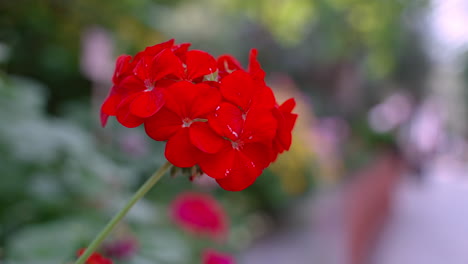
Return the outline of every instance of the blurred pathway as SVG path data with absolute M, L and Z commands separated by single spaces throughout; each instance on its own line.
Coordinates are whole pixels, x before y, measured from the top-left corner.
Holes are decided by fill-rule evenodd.
M 459 180 L 442 181 L 436 179 L 426 178 L 426 182 L 416 182 L 411 179 L 406 178 L 398 185 L 393 201 L 393 207 L 371 257 L 370 264 L 468 264 L 468 184 Z M 240 264 L 306 264 L 310 263 L 329 264 L 348 264 L 344 253 L 343 240 L 342 203 L 337 197 L 341 195 L 332 194 L 323 196 L 317 201 L 310 200 L 302 205 L 298 206 L 290 216 L 289 221 L 293 224 L 285 230 L 281 230 L 260 241 L 242 256 Z
M 372 263 L 379 264 L 413 264 L 417 263 L 432 264 L 464 264 L 468 263 L 468 189 L 465 183 L 458 180 L 445 181 L 428 179 L 423 185 L 407 181 L 401 184 L 395 197 L 393 211 L 376 250 Z

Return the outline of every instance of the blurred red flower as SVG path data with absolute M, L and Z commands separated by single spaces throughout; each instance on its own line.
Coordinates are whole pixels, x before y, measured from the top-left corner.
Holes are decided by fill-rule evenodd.
M 94 253 L 87 259 L 86 264 L 113 264 L 112 260 L 105 258 L 101 255 L 98 253 Z M 84 248 L 82 249 L 81 249 L 77 252 L 77 256 L 81 256 L 84 252 L 86 249 Z
M 218 252 L 212 249 L 206 249 L 202 254 L 202 263 L 205 264 L 235 264 L 234 258 L 230 255 Z
M 296 104 L 292 98 L 280 105 L 276 101 L 273 92 L 265 83 L 265 73 L 258 62 L 256 49 L 251 51 L 247 70 L 243 69 L 238 61 L 230 55 L 222 55 L 216 60 L 207 52 L 196 50 L 189 50 L 189 42 L 174 46 L 174 39 L 148 48 L 133 57 L 124 55 L 118 58 L 113 79 L 113 86 L 101 109 L 102 125 L 106 124 L 108 116 L 116 116 L 118 121 L 126 127 L 134 127 L 144 124 L 146 133 L 153 139 L 159 141 L 167 141 L 165 155 L 169 162 L 178 167 L 187 167 L 199 166 L 204 173 L 215 179 L 222 188 L 231 191 L 240 191 L 250 186 L 269 164 L 275 160 L 278 154 L 290 148 L 292 138 L 291 133 L 298 115 L 292 112 Z
M 205 236 L 217 241 L 221 241 L 226 238 L 228 231 L 228 218 L 223 208 L 213 197 L 203 193 L 185 192 L 186 193 L 179 194 L 170 206 L 170 217 L 183 229 L 191 233 L 198 235 Z

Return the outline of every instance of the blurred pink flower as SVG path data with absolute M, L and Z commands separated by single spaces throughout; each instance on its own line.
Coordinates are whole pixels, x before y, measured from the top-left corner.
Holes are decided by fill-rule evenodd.
M 202 257 L 202 263 L 205 264 L 234 264 L 235 262 L 233 257 L 229 255 L 222 253 L 216 251 L 212 249 L 207 249 L 203 252 Z
M 226 238 L 228 231 L 228 225 L 229 225 L 227 216 L 224 210 L 218 202 L 213 197 L 202 193 L 186 192 L 179 195 L 170 205 L 170 216 L 182 229 L 195 234 L 208 237 L 217 241 L 221 241 Z
M 112 76 L 114 65 L 114 58 L 113 54 L 114 50 L 114 43 L 109 32 L 103 28 L 99 27 L 90 27 L 83 32 L 82 39 L 81 70 L 84 75 L 92 81 L 103 84 L 108 84 L 109 80 L 109 76 Z
M 138 246 L 138 244 L 136 240 L 130 237 L 126 238 L 112 241 L 104 245 L 104 249 L 103 250 L 107 256 L 109 256 L 118 259 L 128 259 L 136 253 Z
M 135 158 L 138 158 L 146 155 L 150 152 L 146 138 L 139 133 L 133 132 L 128 132 L 124 134 L 119 138 L 119 143 L 122 150 L 124 152 Z

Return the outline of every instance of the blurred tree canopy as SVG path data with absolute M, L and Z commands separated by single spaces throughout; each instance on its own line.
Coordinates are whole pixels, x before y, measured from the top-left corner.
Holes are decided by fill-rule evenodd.
M 260 56 L 267 70 L 291 73 L 305 84 L 319 85 L 325 79 L 324 86 L 333 86 L 333 81 L 327 81 L 327 75 L 334 75 L 342 69 L 343 63 L 364 64 L 367 73 L 378 78 L 389 76 L 401 67 L 402 52 L 414 48 L 407 45 L 408 32 L 404 24 L 425 5 L 426 1 L 376 0 L 300 0 L 218 1 L 212 0 L 190 1 L 147 0 L 129 1 L 125 0 L 112 2 L 87 0 L 81 1 L 44 1 L 21 0 L 0 2 L 0 40 L 9 50 L 8 60 L 2 63 L 8 72 L 32 77 L 46 84 L 51 90 L 48 109 L 55 113 L 60 102 L 85 97 L 90 94 L 90 84 L 79 71 L 82 33 L 89 27 L 100 26 L 110 31 L 117 47 L 115 56 L 121 53 L 132 54 L 146 46 L 175 36 L 180 41 L 189 41 L 219 54 L 228 52 L 243 56 L 242 61 L 246 61 L 245 55 L 250 47 L 258 47 L 261 51 Z M 316 78 L 310 79 L 311 72 Z

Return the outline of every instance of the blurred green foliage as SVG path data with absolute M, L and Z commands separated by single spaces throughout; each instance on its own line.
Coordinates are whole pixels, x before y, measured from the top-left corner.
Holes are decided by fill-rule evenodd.
M 68 107 L 75 110 L 72 116 L 50 117 L 46 114 L 44 93 L 45 87 L 30 79 L 2 76 L 0 80 L 0 119 L 7 124 L 0 127 L 0 165 L 2 176 L 0 188 L 0 243 L 8 263 L 64 263 L 72 259 L 76 250 L 86 245 L 114 213 L 118 211 L 134 190 L 163 162 L 163 145 L 144 138 L 149 152 L 142 156 L 123 151 L 121 141 L 128 129 L 116 127 L 111 129 L 118 131 L 117 135 L 110 136 L 110 144 L 97 144 L 95 135 L 83 124 L 91 122 L 78 117 L 85 116 L 76 111 L 90 112 L 88 108 L 73 106 Z M 192 184 L 187 177 L 180 175 L 176 178 L 165 177 L 131 212 L 122 225 L 123 235 L 137 238 L 139 248 L 137 254 L 124 263 L 193 263 L 198 263 L 200 251 L 208 246 L 227 250 L 238 249 L 253 239 L 256 233 L 246 224 L 249 214 L 256 215 L 263 211 L 272 215 L 286 205 L 286 196 L 272 175 L 267 174 L 248 191 L 241 193 L 230 193 L 220 190 L 214 192 L 229 212 L 232 232 L 240 235 L 233 235 L 226 245 L 217 245 L 207 240 L 184 234 L 168 219 L 167 207 L 177 194 L 187 190 L 210 191 L 205 188 Z
M 10 48 L 9 60 L 4 64 L 8 72 L 32 77 L 46 84 L 52 90 L 48 107 L 57 114 L 59 104 L 64 100 L 73 100 L 90 94 L 90 84 L 79 72 L 81 38 L 84 30 L 97 25 L 110 31 L 117 46 L 117 53 L 133 53 L 153 43 L 175 36 L 179 41 L 188 41 L 218 54 L 227 52 L 246 57 L 247 50 L 254 46 L 262 50 L 260 54 L 268 70 L 285 71 L 295 75 L 302 75 L 319 65 L 327 67 L 341 61 L 365 62 L 371 75 L 382 77 L 391 75 L 397 67 L 401 50 L 408 50 L 405 25 L 425 5 L 426 1 L 376 0 L 302 0 L 218 1 L 212 0 L 190 1 L 153 1 L 149 0 L 108 2 L 104 1 L 44 1 L 20 0 L 16 1 L 5 1 L 0 4 L 0 40 Z

